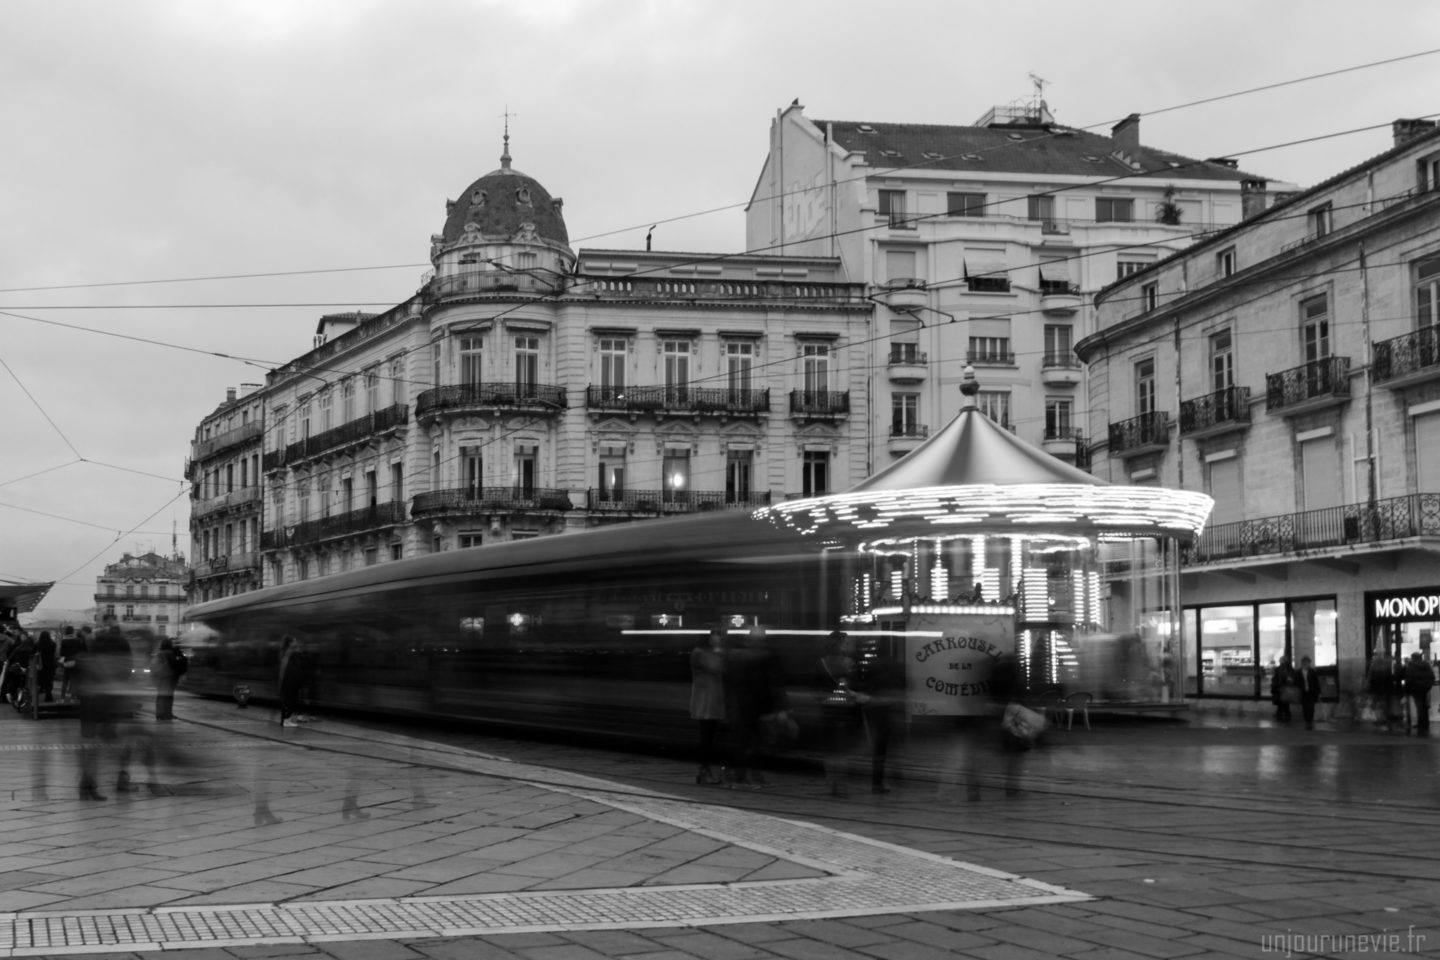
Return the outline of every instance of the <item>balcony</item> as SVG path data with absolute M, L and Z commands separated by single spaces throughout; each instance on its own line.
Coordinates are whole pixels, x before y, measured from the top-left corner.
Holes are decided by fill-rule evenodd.
M 892 344 L 887 365 L 889 381 L 897 383 L 914 383 L 924 380 L 928 373 L 928 358 L 926 353 L 917 349 L 914 344 Z
M 665 277 L 630 276 L 608 277 L 583 275 L 572 279 L 571 295 L 597 300 L 622 300 L 687 301 L 721 300 L 731 302 L 738 300 L 838 305 L 842 304 L 867 305 L 867 285 L 855 283 L 732 279 L 696 280 Z
M 604 411 L 623 413 L 635 416 L 642 414 L 658 416 L 673 415 L 680 416 L 757 417 L 770 411 L 769 390 L 706 388 L 683 386 L 634 386 L 624 387 L 588 386 L 586 392 L 586 406 L 591 413 Z
M 850 397 L 848 391 L 826 391 L 792 390 L 790 394 L 789 409 L 791 418 L 814 419 L 836 419 L 849 416 L 850 410 Z
M 1079 284 L 1068 280 L 1054 280 L 1040 279 L 1040 307 L 1044 314 L 1054 316 L 1069 316 L 1078 311 L 1083 300 Z
M 1440 379 L 1440 327 L 1431 325 L 1401 336 L 1373 343 L 1372 368 L 1376 383 L 1390 389 L 1397 389 L 1434 380 Z
M 1201 397 L 1181 402 L 1179 418 L 1179 432 L 1183 436 L 1195 439 L 1249 428 L 1251 421 L 1249 388 L 1232 386 Z
M 970 277 L 966 276 L 965 281 L 968 291 L 972 293 L 1011 293 L 1011 282 L 1008 276 L 978 276 Z
M 966 364 L 976 366 L 1016 366 L 1016 359 L 1014 353 L 1009 351 L 987 350 L 989 351 L 966 351 Z
M 423 423 L 431 422 L 440 417 L 474 413 L 516 412 L 555 415 L 567 406 L 565 389 L 559 386 L 531 383 L 474 382 L 442 386 L 421 392 L 416 399 L 416 420 Z
M 924 307 L 928 304 L 928 294 L 925 281 L 914 278 L 896 278 L 886 282 L 881 296 L 886 304 L 893 310 L 902 312 Z
M 1078 458 L 1078 453 L 1084 446 L 1083 437 L 1078 429 L 1055 429 L 1047 428 L 1043 437 L 1041 447 L 1046 453 L 1059 458 L 1072 461 Z
M 238 489 L 222 496 L 196 501 L 192 507 L 191 514 L 193 520 L 217 514 L 231 512 L 245 512 L 241 508 L 257 504 L 261 498 L 261 487 L 256 485 Z
M 603 514 L 630 514 L 653 515 L 700 512 L 728 509 L 743 509 L 769 505 L 771 501 L 770 491 L 753 491 L 747 494 L 724 491 L 646 490 L 601 491 L 592 488 L 587 490 L 586 505 L 591 512 Z
M 346 513 L 305 521 L 276 530 L 262 532 L 262 549 L 275 549 L 305 545 L 325 540 L 367 533 L 404 524 L 408 521 L 407 507 L 403 501 L 390 501 Z
M 193 443 L 191 460 L 198 461 L 229 451 L 233 448 L 259 439 L 263 432 L 263 425 L 258 419 L 206 440 Z
M 1041 366 L 1041 378 L 1044 385 L 1054 387 L 1079 385 L 1083 378 L 1083 367 L 1079 359 L 1071 352 L 1054 354 L 1048 353 L 1043 356 Z
M 1347 547 L 1361 543 L 1381 543 L 1425 536 L 1440 536 L 1440 494 L 1424 493 L 1380 500 L 1373 504 L 1356 504 L 1214 525 L 1206 528 L 1197 539 L 1182 549 L 1182 565 L 1189 566 L 1262 556 L 1277 556 L 1297 551 L 1331 547 Z
M 501 294 L 516 294 L 536 296 L 548 296 L 560 292 L 564 278 L 558 275 L 549 278 L 515 270 L 472 270 L 448 276 L 436 277 L 429 282 L 428 295 L 437 302 Z
M 272 451 L 264 455 L 263 463 L 266 470 L 294 464 L 328 454 L 336 454 L 367 443 L 396 431 L 408 422 L 409 408 L 404 404 L 395 404 L 288 445 L 282 453 Z M 272 461 L 272 455 L 278 458 Z
M 1290 417 L 1343 404 L 1350 400 L 1349 357 L 1330 357 L 1322 360 L 1313 361 L 1285 371 L 1266 375 L 1267 412 L 1279 411 L 1282 416 Z
M 568 511 L 573 507 L 568 491 L 561 489 L 551 489 L 509 485 L 469 487 L 438 490 L 420 494 L 414 497 L 412 503 L 412 515 L 418 519 L 500 513 L 550 513 Z
M 254 550 L 211 558 L 196 565 L 192 574 L 197 580 L 212 577 L 259 569 L 259 554 Z
M 925 425 L 909 423 L 892 423 L 889 434 L 888 447 L 890 453 L 897 456 L 906 454 L 917 447 L 929 437 L 929 427 Z
M 1111 456 L 1127 458 L 1163 451 L 1169 447 L 1169 422 L 1168 413 L 1155 411 L 1123 421 L 1110 423 L 1108 427 L 1108 449 Z

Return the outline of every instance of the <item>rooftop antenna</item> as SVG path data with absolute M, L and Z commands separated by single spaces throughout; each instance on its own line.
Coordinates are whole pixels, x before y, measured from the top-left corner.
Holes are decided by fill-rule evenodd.
M 1032 104 L 1033 111 L 1039 120 L 1046 123 L 1051 122 L 1050 112 L 1044 97 L 1044 87 L 1049 82 L 1032 71 L 1027 74 L 1034 87 L 1034 94 Z
M 511 117 L 518 115 L 508 111 L 508 103 L 502 115 L 504 119 L 504 129 L 503 148 L 501 160 L 501 169 L 505 171 L 510 170 L 511 159 L 508 149 L 509 136 L 508 129 L 508 122 Z

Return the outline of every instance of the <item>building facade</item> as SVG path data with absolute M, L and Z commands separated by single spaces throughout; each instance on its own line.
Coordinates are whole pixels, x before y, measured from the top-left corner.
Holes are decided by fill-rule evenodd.
M 225 401 L 199 423 L 193 438 L 185 475 L 191 486 L 190 536 L 193 565 L 190 590 L 191 599 L 201 602 L 260 588 L 261 580 L 259 543 L 262 519 L 261 451 L 263 435 L 263 401 L 256 383 L 228 389 Z
M 880 305 L 870 348 L 845 359 L 846 365 L 871 371 L 871 457 L 879 466 L 915 447 L 959 410 L 962 371 L 973 364 L 981 381 L 980 408 L 1022 438 L 1072 462 L 1086 458 L 1084 373 L 1072 345 L 1094 330 L 1090 294 L 1122 275 L 1144 268 L 1201 236 L 1240 221 L 1243 206 L 1266 188 L 1227 160 L 1197 161 L 1141 145 L 1137 114 L 1116 125 L 1110 137 L 1056 125 L 1044 103 L 993 109 L 972 127 L 809 120 L 798 102 L 779 112 L 770 129 L 770 150 L 746 213 L 748 250 L 838 257 L 848 277 L 866 284 Z
M 141 633 L 148 631 L 156 637 L 177 636 L 181 615 L 186 607 L 190 570 L 182 555 L 163 556 L 153 552 L 140 555 L 124 554 L 121 560 L 106 566 L 102 575 L 97 577 L 95 598 L 97 626 L 113 615 L 118 626 L 127 633 Z
M 1432 661 L 1440 609 L 1440 313 L 1440 136 L 1429 121 L 1396 121 L 1394 148 L 1106 288 L 1096 298 L 1098 330 L 1076 346 L 1090 370 L 1091 430 L 1100 440 L 1092 471 L 1108 480 L 1203 490 L 1217 501 L 1210 525 L 1182 560 L 1184 686 L 1188 697 L 1269 710 L 1269 682 L 1281 657 L 1310 658 L 1324 676 L 1326 696 L 1342 712 L 1366 708 L 1367 671 L 1379 661 L 1418 654 Z
M 867 371 L 835 361 L 871 336 L 873 308 L 862 285 L 845 281 L 836 257 L 697 254 L 570 248 L 560 200 L 511 166 L 507 141 L 500 168 L 480 177 L 447 206 L 444 227 L 431 240 L 432 269 L 415 295 L 382 313 L 322 317 L 314 349 L 272 372 L 255 395 L 264 407 L 260 463 L 259 546 L 265 586 L 415 555 L 703 510 L 750 507 L 853 485 L 869 474 L 863 412 L 869 408 Z M 238 550 L 221 527 L 217 543 Z M 230 496 L 223 471 L 217 497 Z

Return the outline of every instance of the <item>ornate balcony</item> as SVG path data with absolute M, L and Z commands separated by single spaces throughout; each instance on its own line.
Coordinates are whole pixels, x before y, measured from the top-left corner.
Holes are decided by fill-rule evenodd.
M 592 488 L 587 490 L 586 505 L 590 511 L 603 514 L 630 514 L 653 515 L 710 511 L 726 509 L 743 509 L 769 505 L 772 501 L 770 491 L 755 491 L 745 494 L 724 491 L 646 490 L 601 491 Z
M 924 380 L 928 373 L 928 358 L 926 353 L 917 349 L 914 344 L 892 344 L 887 365 L 889 381 L 900 383 L 914 383 Z
M 196 579 L 200 579 L 259 569 L 259 554 L 254 550 L 211 558 L 196 565 L 193 574 Z
M 428 295 L 436 301 L 443 301 L 501 294 L 517 294 L 537 296 L 555 295 L 563 288 L 564 278 L 558 274 L 550 277 L 513 270 L 496 269 L 492 270 L 473 270 L 447 276 L 434 277 L 428 285 Z
M 888 444 L 889 452 L 893 455 L 902 455 L 909 452 L 919 446 L 929 435 L 929 425 L 892 423 L 890 430 Z
M 564 387 L 545 384 L 503 382 L 477 382 L 442 386 L 421 392 L 416 399 L 416 419 L 424 424 L 440 417 L 472 413 L 491 413 L 500 411 L 555 415 L 567 407 Z
M 1083 367 L 1080 360 L 1072 353 L 1054 354 L 1046 353 L 1042 359 L 1041 370 L 1041 380 L 1047 386 L 1076 386 L 1083 380 Z
M 263 462 L 266 470 L 294 464 L 325 455 L 334 455 L 367 443 L 398 430 L 408 422 L 409 408 L 404 404 L 395 404 L 288 445 L 282 455 L 275 452 L 266 453 Z M 279 459 L 272 460 L 272 453 Z
M 234 448 L 259 439 L 263 432 L 263 424 L 258 419 L 234 429 L 218 435 L 207 440 L 195 442 L 192 447 L 192 460 L 197 462 L 226 452 Z
M 193 504 L 191 512 L 192 520 L 227 512 L 249 512 L 240 509 L 260 502 L 261 497 L 261 486 L 253 485 L 236 490 L 221 496 L 197 501 Z
M 925 281 L 914 278 L 895 278 L 886 282 L 881 295 L 889 307 L 893 310 L 904 312 L 926 306 L 929 300 Z
M 549 513 L 567 511 L 574 507 L 567 490 L 506 485 L 444 489 L 423 493 L 413 497 L 412 514 L 416 519 L 501 513 Z
M 1232 386 L 1201 397 L 1181 402 L 1179 418 L 1179 430 L 1181 435 L 1195 439 L 1248 428 L 1251 422 L 1249 398 L 1251 393 L 1248 387 Z
M 966 276 L 965 281 L 968 291 L 972 293 L 1009 293 L 1011 289 L 1011 282 L 1008 276 L 978 276 L 970 277 Z
M 1016 366 L 1016 359 L 1014 353 L 1010 351 L 989 350 L 991 351 L 966 351 L 966 363 L 975 366 Z
M 790 394 L 790 414 L 791 418 L 814 419 L 835 419 L 849 416 L 850 410 L 850 397 L 848 391 L 824 391 L 792 390 Z
M 300 546 L 326 540 L 366 533 L 404 524 L 408 521 L 407 505 L 402 501 L 390 501 L 361 509 L 286 526 L 283 530 L 271 530 L 262 532 L 262 549 L 272 549 Z
M 1122 421 L 1110 423 L 1108 429 L 1108 451 L 1111 456 L 1126 458 L 1162 451 L 1169 447 L 1169 418 L 1166 412 L 1155 411 Z
M 1396 389 L 1424 382 L 1440 379 L 1440 326 L 1431 325 L 1401 336 L 1372 344 L 1372 366 L 1375 382 L 1387 388 Z
M 1350 400 L 1349 357 L 1328 357 L 1277 373 L 1266 375 L 1267 412 L 1279 411 L 1285 417 L 1293 416 L 1346 403 Z
M 1068 280 L 1052 280 L 1042 279 L 1040 283 L 1041 309 L 1044 314 L 1055 316 L 1068 316 L 1077 312 L 1081 306 L 1082 296 L 1079 284 Z
M 1440 494 L 1421 493 L 1376 501 L 1374 505 L 1363 503 L 1207 526 L 1194 543 L 1182 548 L 1182 564 L 1188 566 L 1268 555 L 1280 555 L 1299 551 L 1440 536 Z
M 757 417 L 770 411 L 769 390 L 714 388 L 679 386 L 634 386 L 622 387 L 588 386 L 586 393 L 586 407 L 591 412 L 617 412 L 631 415 L 676 416 Z
M 1042 448 L 1046 453 L 1062 459 L 1073 460 L 1077 458 L 1079 450 L 1083 448 L 1084 442 L 1083 437 L 1078 429 L 1069 429 L 1057 430 L 1047 429 L 1042 439 Z

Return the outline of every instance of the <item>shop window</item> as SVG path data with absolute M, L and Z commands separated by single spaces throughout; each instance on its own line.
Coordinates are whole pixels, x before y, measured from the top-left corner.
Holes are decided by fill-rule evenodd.
M 1254 643 L 1254 609 L 1251 605 L 1222 607 L 1208 607 L 1200 610 L 1200 641 L 1203 693 L 1212 696 L 1256 696 L 1258 688 Z

